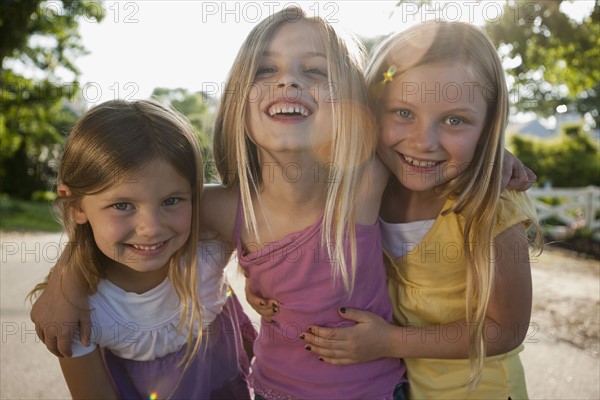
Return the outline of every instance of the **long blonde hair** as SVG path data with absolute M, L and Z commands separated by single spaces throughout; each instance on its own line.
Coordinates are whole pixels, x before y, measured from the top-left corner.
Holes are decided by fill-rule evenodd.
M 484 323 L 495 275 L 493 248 L 493 229 L 501 193 L 501 181 L 504 150 L 504 134 L 508 117 L 508 90 L 501 62 L 494 46 L 483 30 L 467 23 L 435 21 L 428 21 L 393 35 L 380 44 L 374 51 L 366 71 L 366 78 L 376 103 L 385 89 L 382 77 L 391 66 L 395 66 L 394 74 L 399 75 L 415 67 L 458 62 L 464 65 L 466 70 L 478 84 L 487 105 L 486 120 L 472 161 L 466 170 L 441 188 L 440 196 L 456 198 L 451 208 L 442 211 L 443 215 L 450 213 L 460 214 L 465 219 L 464 244 L 469 267 L 466 272 L 466 318 L 470 328 L 470 370 L 469 389 L 474 390 L 479 384 L 485 359 Z
M 197 292 L 197 249 L 199 236 L 201 195 L 203 182 L 203 165 L 198 143 L 193 128 L 183 116 L 156 101 L 144 100 L 130 102 L 115 100 L 103 103 L 91 109 L 81 117 L 69 134 L 59 165 L 58 182 L 66 185 L 71 191 L 70 196 L 57 198 L 54 207 L 68 235 L 70 243 L 65 252 L 63 274 L 71 274 L 76 271 L 75 276 L 83 278 L 83 282 L 78 282 L 88 295 L 95 293 L 99 281 L 104 277 L 107 258 L 96 245 L 90 223 L 76 224 L 71 215 L 71 209 L 86 195 L 98 194 L 138 171 L 140 167 L 153 160 L 162 160 L 169 164 L 190 183 L 192 194 L 192 220 L 190 234 L 185 244 L 175 252 L 169 261 L 168 276 L 182 304 L 180 327 L 188 324 L 187 340 L 189 345 L 184 359 L 189 363 L 199 347 L 201 332 L 196 336 L 193 328 L 201 326 L 201 315 Z M 29 297 L 46 287 L 46 282 L 36 285 Z
M 369 104 L 368 92 L 360 66 L 362 61 L 356 57 L 351 56 L 346 43 L 340 38 L 329 24 L 320 18 L 308 18 L 300 8 L 291 7 L 274 14 L 259 23 L 250 33 L 241 47 L 228 78 L 216 120 L 214 136 L 214 155 L 217 168 L 224 186 L 239 185 L 244 216 L 245 226 L 253 237 L 259 240 L 256 218 L 251 199 L 252 190 L 258 195 L 261 183 L 261 168 L 259 164 L 257 148 L 248 137 L 246 122 L 247 103 L 260 60 L 277 29 L 284 24 L 307 21 L 317 30 L 326 50 L 330 93 L 333 100 L 330 104 L 333 113 L 332 132 L 328 162 L 337 172 L 333 178 L 328 180 L 326 202 L 323 221 L 323 243 L 334 241 L 335 247 L 327 246 L 331 257 L 336 248 L 341 255 L 334 267 L 334 277 L 339 276 L 350 293 L 354 285 L 356 249 L 355 236 L 355 215 L 356 189 L 364 175 L 365 164 L 371 159 L 376 147 L 375 123 Z M 346 259 L 342 250 L 349 241 L 351 264 Z

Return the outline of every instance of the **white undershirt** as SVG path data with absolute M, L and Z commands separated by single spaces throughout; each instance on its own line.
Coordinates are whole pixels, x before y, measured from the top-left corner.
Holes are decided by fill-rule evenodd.
M 100 281 L 96 293 L 89 298 L 93 326 L 91 338 L 92 345 L 88 347 L 82 345 L 76 332 L 72 342 L 73 357 L 89 354 L 98 346 L 110 349 L 113 353 L 122 358 L 143 361 L 161 357 L 179 350 L 187 342 L 186 329 L 178 329 L 180 318 L 180 306 L 178 297 L 168 278 L 156 287 L 142 294 L 127 292 L 105 279 Z M 212 242 L 200 242 L 198 250 L 197 288 L 202 310 L 202 322 L 204 327 L 211 323 L 221 311 L 227 299 L 229 287 L 226 281 L 224 268 L 227 262 L 214 248 L 220 248 Z
M 435 219 L 411 222 L 407 223 L 388 223 L 380 218 L 381 224 L 383 247 L 386 252 L 394 259 L 401 257 L 408 251 L 421 242 L 424 237 L 434 224 Z

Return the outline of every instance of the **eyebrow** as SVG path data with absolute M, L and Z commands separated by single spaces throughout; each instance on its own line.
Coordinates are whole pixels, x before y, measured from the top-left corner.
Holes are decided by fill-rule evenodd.
M 386 102 L 388 107 L 400 107 L 404 106 L 411 107 L 414 103 L 407 102 L 399 98 L 383 97 L 382 101 Z M 473 114 L 477 114 L 480 112 L 474 108 L 470 107 L 457 107 L 455 108 L 451 108 L 446 112 L 465 112 Z M 417 104 L 424 104 L 427 102 L 420 102 Z
M 306 52 L 301 55 L 302 58 L 306 58 L 317 57 L 327 58 L 325 54 L 320 52 Z M 279 56 L 278 52 L 267 51 L 263 51 L 263 56 L 268 56 L 266 57 L 273 56 Z
M 475 115 L 480 114 L 480 112 L 470 107 L 459 107 L 457 108 L 453 108 L 448 110 L 447 112 L 450 113 L 467 113 Z
M 109 196 L 111 195 L 101 198 L 101 201 L 112 202 L 134 202 L 138 200 L 135 196 Z M 167 198 L 179 196 L 187 196 L 192 195 L 192 191 L 185 191 L 175 190 L 177 191 L 170 192 L 164 195 L 164 198 Z

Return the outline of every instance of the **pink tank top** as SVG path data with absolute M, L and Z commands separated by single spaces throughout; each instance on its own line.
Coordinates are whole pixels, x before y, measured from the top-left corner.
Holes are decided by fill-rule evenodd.
M 357 255 L 357 271 L 353 294 L 349 297 L 340 279 L 333 280 L 332 261 L 321 239 L 322 218 L 302 231 L 293 233 L 276 242 L 270 243 L 258 250 L 247 245 L 249 252 L 244 252 L 240 240 L 243 221 L 243 209 L 239 203 L 233 239 L 237 249 L 239 263 L 249 277 L 251 289 L 260 296 L 279 300 L 280 310 L 271 324 L 262 321 L 259 335 L 254 345 L 255 358 L 252 367 L 250 382 L 256 393 L 268 399 L 312 398 L 329 399 L 391 399 L 394 388 L 397 384 L 406 381 L 404 363 L 399 359 L 388 358 L 347 366 L 334 366 L 318 360 L 317 355 L 304 349 L 305 342 L 298 337 L 311 325 L 334 327 L 348 326 L 355 323 L 341 318 L 336 310 L 343 306 L 373 312 L 388 321 L 392 320 L 391 304 L 388 296 L 379 222 L 370 226 L 356 225 Z

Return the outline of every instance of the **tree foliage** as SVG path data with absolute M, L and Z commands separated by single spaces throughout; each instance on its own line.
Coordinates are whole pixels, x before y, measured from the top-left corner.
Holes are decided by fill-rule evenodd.
M 572 126 L 564 129 L 558 138 L 550 140 L 544 140 L 527 136 L 515 135 L 509 137 L 508 141 L 510 149 L 521 161 L 534 170 L 538 177 L 537 181 L 539 185 L 549 184 L 556 187 L 581 187 L 591 185 L 600 186 L 600 150 L 598 144 L 581 130 L 581 126 Z
M 543 1 L 505 1 L 500 19 L 487 21 L 485 28 L 507 63 L 512 66 L 508 71 L 515 81 L 511 88 L 515 107 L 521 111 L 532 111 L 543 116 L 550 116 L 555 114 L 557 106 L 564 105 L 583 114 L 588 113 L 595 119 L 596 125 L 600 126 L 598 95 L 600 88 L 600 2 L 595 1 L 593 12 L 580 23 L 568 16 L 560 5 L 566 0 L 547 0 Z
M 82 18 L 99 22 L 105 13 L 99 2 L 88 0 L 67 0 L 47 2 L 39 0 L 4 0 L 2 4 L 0 19 L 0 62 L 2 66 L 0 73 L 0 191 L 28 199 L 34 190 L 42 188 L 48 155 L 54 146 L 63 140 L 62 132 L 71 126 L 77 117 L 65 104 L 65 100 L 73 101 L 78 89 L 77 79 L 79 72 L 75 65 L 75 59 L 85 53 L 78 30 L 79 22 Z M 73 78 L 66 83 L 61 77 L 67 75 Z
M 212 99 L 206 94 L 202 92 L 192 93 L 185 89 L 179 88 L 175 89 L 159 88 L 155 88 L 152 94 L 152 96 L 168 104 L 186 117 L 195 129 L 200 144 L 204 165 L 204 176 L 205 182 L 211 182 L 215 181 L 217 174 L 212 152 L 212 128 L 215 113 L 214 106 L 214 99 Z

